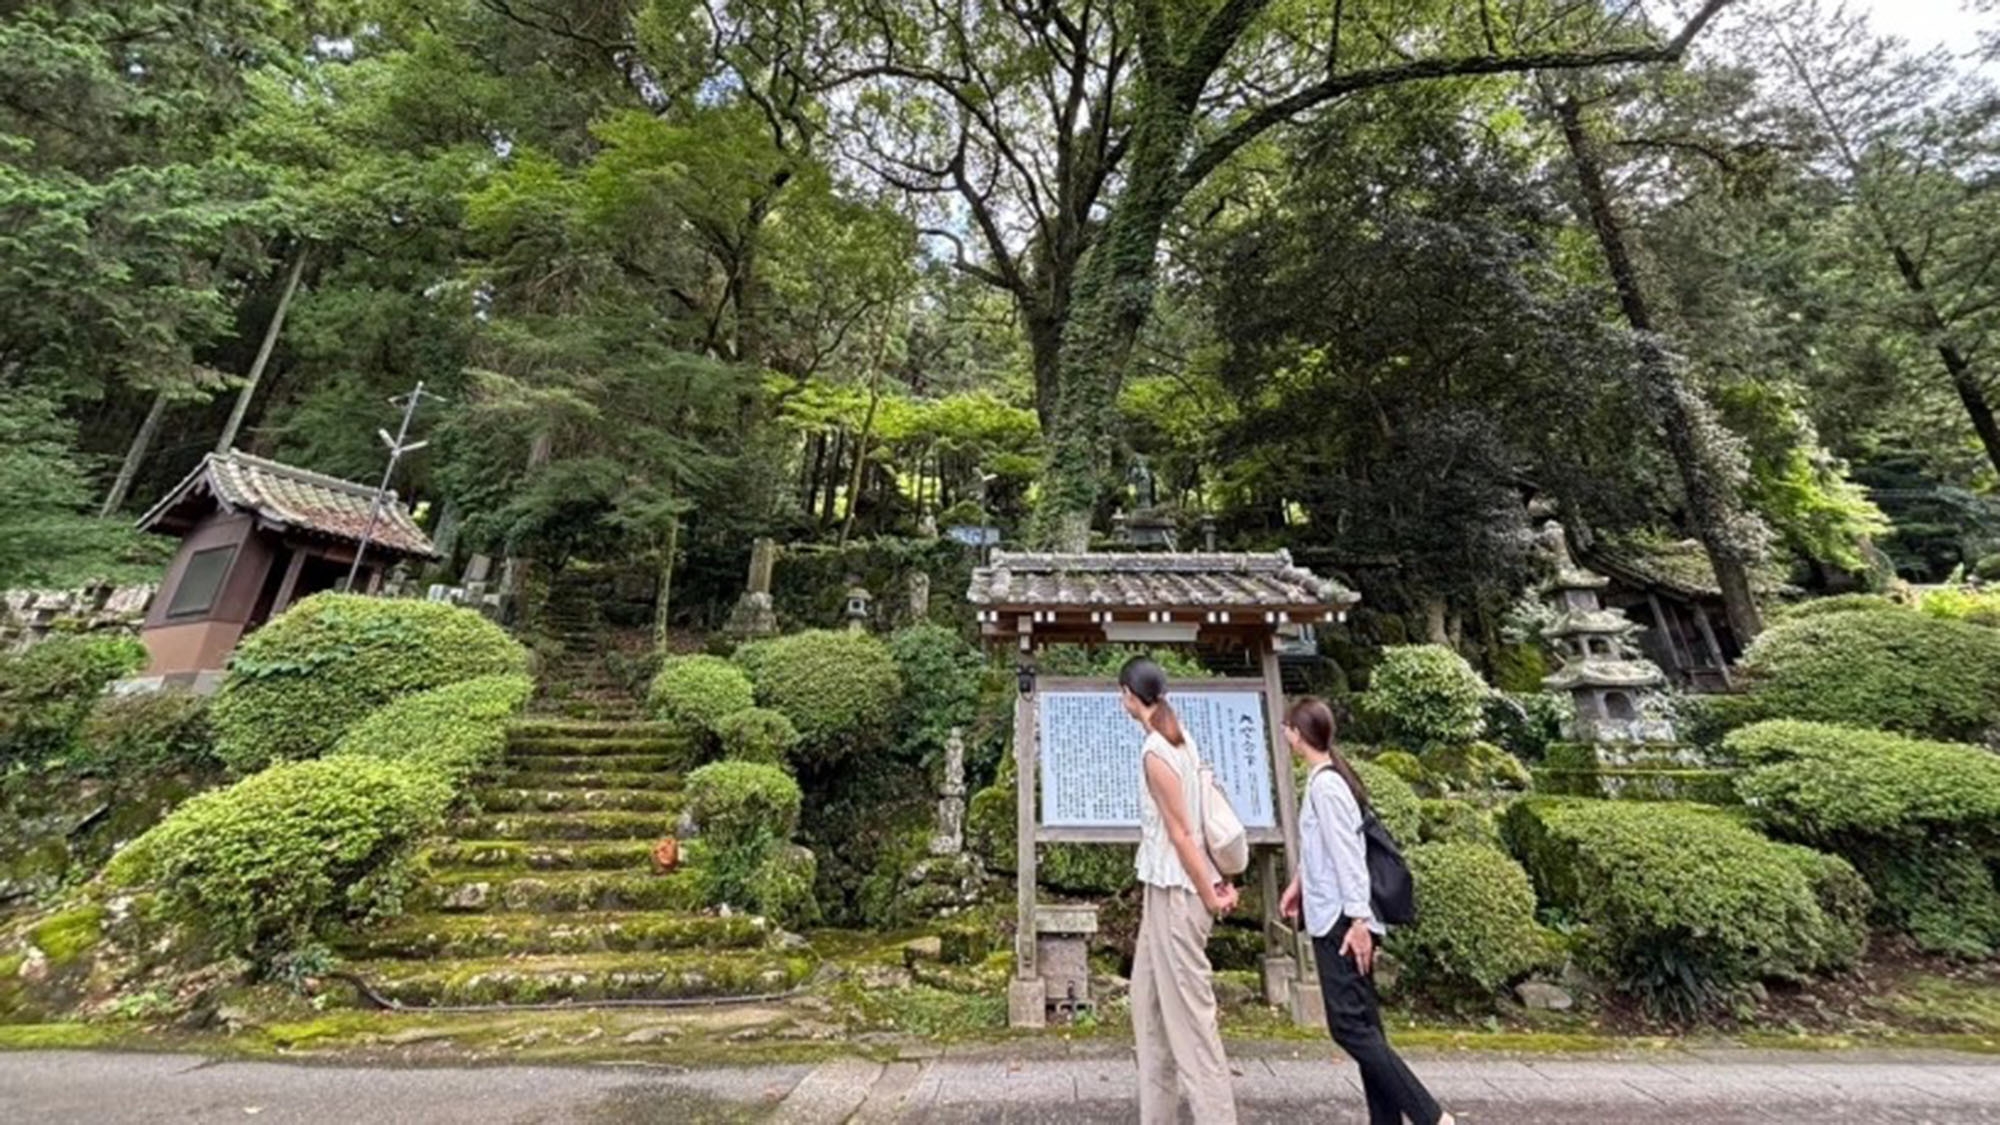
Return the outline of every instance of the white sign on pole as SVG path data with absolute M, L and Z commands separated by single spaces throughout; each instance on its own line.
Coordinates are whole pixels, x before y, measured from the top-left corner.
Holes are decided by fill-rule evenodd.
M 1120 694 L 1114 690 L 1049 690 L 1038 694 L 1042 825 L 1054 828 L 1138 827 L 1139 821 L 1140 756 L 1144 733 L 1123 709 Z M 1277 825 L 1265 704 L 1259 691 L 1238 689 L 1207 691 L 1182 689 L 1172 693 L 1171 704 L 1247 829 L 1273 828 Z

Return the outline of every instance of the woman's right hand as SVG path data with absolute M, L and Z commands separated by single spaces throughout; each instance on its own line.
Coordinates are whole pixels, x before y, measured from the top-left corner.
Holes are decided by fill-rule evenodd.
M 1240 893 L 1234 885 L 1226 882 L 1218 882 L 1211 887 L 1208 895 L 1204 896 L 1207 907 L 1211 914 L 1222 916 L 1231 913 L 1239 903 Z
M 1296 919 L 1300 915 L 1302 896 L 1302 888 L 1298 881 L 1294 880 L 1282 894 L 1279 911 L 1281 918 Z

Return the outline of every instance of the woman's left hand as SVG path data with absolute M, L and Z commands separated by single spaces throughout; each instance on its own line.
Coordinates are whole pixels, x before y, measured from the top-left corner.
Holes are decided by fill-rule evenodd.
M 1227 882 L 1218 882 L 1212 889 L 1213 899 L 1212 912 L 1219 916 L 1225 916 L 1232 912 L 1239 903 L 1240 892 L 1234 885 Z
M 1352 957 L 1358 971 L 1364 976 L 1371 973 L 1375 952 L 1374 936 L 1365 922 L 1355 921 L 1350 924 L 1340 949 L 1341 955 Z

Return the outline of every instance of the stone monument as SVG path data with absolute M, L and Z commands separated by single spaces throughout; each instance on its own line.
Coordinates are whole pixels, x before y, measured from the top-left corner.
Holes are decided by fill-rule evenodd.
M 921 622 L 927 619 L 931 583 L 929 575 L 921 570 L 913 570 L 906 575 L 909 623 Z
M 1675 736 L 1670 722 L 1658 716 L 1666 677 L 1658 667 L 1644 657 L 1634 638 L 1642 627 L 1629 620 L 1622 610 L 1603 607 L 1600 594 L 1610 581 L 1577 565 L 1569 553 L 1566 534 L 1560 522 L 1551 521 L 1542 531 L 1543 544 L 1554 557 L 1556 575 L 1545 589 L 1557 619 L 1543 631 L 1563 661 L 1559 669 L 1544 680 L 1545 689 L 1570 694 L 1575 711 L 1573 737 L 1583 742 L 1671 742 Z
M 938 825 L 929 845 L 929 857 L 912 868 L 905 880 L 907 900 L 914 915 L 930 917 L 949 917 L 980 902 L 988 879 L 982 865 L 964 846 L 964 828 L 967 796 L 964 737 L 960 728 L 953 728 L 947 741 L 943 774 L 938 791 Z
M 724 628 L 730 636 L 743 640 L 775 636 L 778 632 L 778 624 L 770 591 L 777 553 L 776 543 L 771 538 L 761 537 L 754 541 L 746 589 L 734 608 Z

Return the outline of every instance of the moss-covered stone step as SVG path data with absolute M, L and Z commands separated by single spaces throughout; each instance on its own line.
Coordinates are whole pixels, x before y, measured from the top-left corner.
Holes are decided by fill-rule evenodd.
M 535 769 L 521 769 L 485 775 L 480 781 L 484 787 L 537 790 L 575 788 L 586 789 L 641 789 L 670 791 L 682 789 L 684 774 L 674 769 L 623 771 L 608 771 L 587 766 L 578 767 L 574 771 L 541 769 L 538 761 Z M 592 759 L 575 759 L 589 763 Z
M 654 775 L 677 776 L 690 769 L 694 759 L 692 754 L 626 754 L 591 756 L 544 756 L 534 755 L 508 758 L 501 768 L 513 773 L 544 774 L 639 773 Z
M 560 871 L 565 870 L 634 870 L 650 868 L 655 841 L 644 839 L 600 841 L 522 840 L 454 841 L 434 846 L 425 852 L 425 858 L 432 870 Z
M 422 882 L 411 892 L 410 906 L 414 911 L 468 914 L 499 913 L 565 913 L 623 911 L 695 911 L 704 904 L 703 888 L 696 873 L 685 870 L 666 876 L 647 872 L 566 872 L 523 874 L 472 872 L 438 872 Z
M 551 812 L 617 810 L 675 813 L 682 806 L 683 798 L 678 792 L 649 789 L 606 789 L 572 788 L 540 789 L 493 788 L 476 790 L 472 797 L 481 810 L 488 813 L 511 812 Z
M 411 1007 L 577 1002 L 743 996 L 785 992 L 799 985 L 813 969 L 811 958 L 763 952 L 734 952 L 718 954 L 605 954 L 434 962 L 385 961 L 361 962 L 348 967 L 386 998 Z
M 572 739 L 608 739 L 652 737 L 680 740 L 685 737 L 683 730 L 675 724 L 660 722 L 632 721 L 602 721 L 530 718 L 510 724 L 509 738 L 529 740 L 547 738 Z
M 511 742 L 507 751 L 507 760 L 517 763 L 537 763 L 544 758 L 596 758 L 642 756 L 665 758 L 676 768 L 689 768 L 699 760 L 698 748 L 691 742 L 649 738 L 620 738 L 616 739 L 543 739 Z M 541 768 L 537 764 L 523 768 Z
M 677 817 L 657 811 L 590 811 L 550 813 L 486 813 L 466 817 L 454 823 L 451 835 L 460 840 L 653 840 L 675 833 Z
M 589 913 L 542 915 L 463 915 L 441 914 L 408 915 L 390 924 L 355 933 L 338 943 L 343 955 L 355 959 L 417 960 L 441 958 L 493 958 L 514 956 L 759 949 L 769 943 L 775 928 L 765 919 L 739 914 L 726 918 L 694 914 L 655 912 L 647 913 Z

